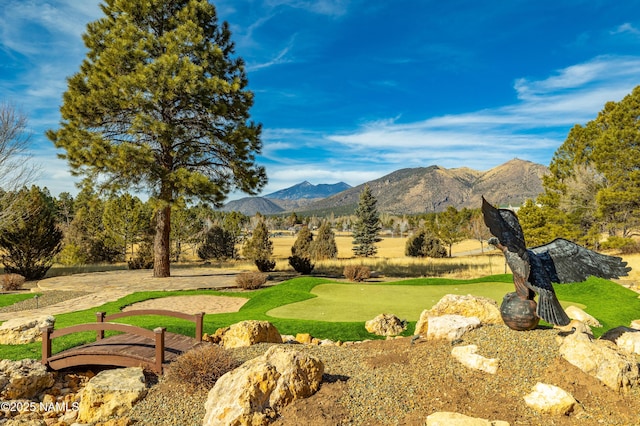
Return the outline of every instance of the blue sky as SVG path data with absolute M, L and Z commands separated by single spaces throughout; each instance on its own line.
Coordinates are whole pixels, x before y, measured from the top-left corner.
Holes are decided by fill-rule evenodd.
M 594 119 L 607 101 L 619 101 L 640 83 L 640 5 L 637 1 L 571 0 L 473 0 L 224 0 L 215 2 L 220 19 L 230 23 L 237 54 L 246 60 L 250 89 L 256 94 L 251 118 L 263 124 L 264 150 L 257 160 L 266 167 L 270 181 L 263 195 L 306 180 L 314 184 L 344 181 L 354 186 L 402 168 L 436 165 L 487 170 L 516 157 L 547 165 L 573 125 Z M 96 0 L 2 0 L 0 11 L 0 101 L 9 101 L 29 117 L 34 159 L 43 169 L 37 184 L 48 187 L 54 196 L 63 191 L 77 192 L 65 162 L 56 158 L 56 151 L 43 132 L 58 125 L 60 100 L 66 88 L 66 78 L 77 72 L 86 52 L 81 37 L 87 23 L 102 17 Z

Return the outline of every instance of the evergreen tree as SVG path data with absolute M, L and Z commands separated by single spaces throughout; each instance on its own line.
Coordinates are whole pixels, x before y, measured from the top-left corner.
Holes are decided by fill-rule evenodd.
M 356 220 L 353 227 L 353 251 L 356 256 L 361 257 L 366 257 L 375 256 L 377 249 L 375 243 L 382 240 L 378 235 L 381 228 L 378 212 L 376 206 L 377 200 L 372 194 L 368 185 L 366 185 L 360 194 L 359 203 L 355 211 Z
M 213 259 L 220 260 L 230 259 L 235 257 L 235 238 L 230 232 L 217 225 L 213 225 L 207 232 L 204 241 L 198 249 L 197 254 L 203 260 Z
M 127 251 L 129 246 L 131 246 L 131 255 L 133 255 L 134 244 L 140 241 L 142 236 L 148 228 L 151 220 L 150 213 L 139 198 L 126 193 L 120 196 L 114 196 L 108 199 L 105 203 L 102 219 L 106 235 L 120 247 L 123 259 Z
M 329 221 L 323 221 L 318 231 L 315 239 L 312 243 L 310 249 L 311 259 L 316 260 L 332 259 L 337 257 L 337 245 L 335 239 L 335 235 L 332 229 Z
M 255 155 L 261 151 L 261 126 L 248 119 L 254 96 L 248 89 L 243 60 L 235 55 L 228 23 L 219 25 L 214 6 L 206 0 L 105 0 L 101 7 L 105 17 L 88 24 L 84 39 L 88 52 L 78 73 L 69 78 L 61 109 L 62 121 L 59 129 L 46 133 L 58 149 L 63 148 L 73 173 L 85 176 L 88 181 L 101 183 L 105 188 L 118 190 L 124 188 L 149 192 L 154 201 L 156 223 L 154 277 L 170 276 L 170 238 L 171 204 L 181 197 L 220 204 L 229 192 L 238 189 L 253 195 L 267 183 L 264 168 L 255 165 Z
M 629 236 L 640 227 L 640 156 L 640 85 L 619 102 L 608 102 L 596 118 L 585 125 L 577 125 L 572 128 L 566 140 L 555 153 L 550 165 L 550 174 L 543 178 L 544 193 L 536 199 L 543 207 L 549 223 L 561 227 L 567 237 L 589 246 L 596 244 L 600 233 L 604 231 L 624 237 Z
M 243 256 L 253 261 L 261 272 L 268 272 L 273 270 L 275 266 L 275 261 L 271 261 L 271 257 L 273 252 L 273 244 L 269 237 L 269 233 L 265 222 L 262 218 L 256 226 L 251 237 L 246 242 L 243 248 Z
M 407 239 L 405 247 L 405 255 L 412 257 L 420 257 L 443 258 L 447 256 L 447 250 L 440 240 L 430 231 L 425 229 L 422 229 Z
M 20 214 L 14 221 L 0 230 L 0 248 L 3 252 L 1 259 L 7 273 L 16 273 L 23 276 L 28 280 L 35 280 L 43 278 L 52 265 L 55 255 L 61 250 L 63 235 L 56 222 L 56 210 L 54 201 L 46 189 L 42 190 L 33 185 L 30 189 L 24 189 L 19 192 L 13 204 Z
M 314 267 L 311 261 L 311 248 L 313 244 L 313 234 L 306 225 L 299 232 L 294 244 L 291 248 L 291 255 L 288 260 L 290 265 L 298 272 L 305 274 L 311 273 Z

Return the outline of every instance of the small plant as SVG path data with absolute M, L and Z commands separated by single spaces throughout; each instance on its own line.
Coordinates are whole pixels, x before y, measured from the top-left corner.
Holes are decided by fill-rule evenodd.
M 152 243 L 146 241 L 141 243 L 138 251 L 134 257 L 128 261 L 128 265 L 129 269 L 133 270 L 138 269 L 152 269 L 154 264 L 154 260 L 153 247 Z
M 13 291 L 21 289 L 26 280 L 23 276 L 18 274 L 12 273 L 2 275 L 1 281 L 2 285 L 2 289 L 6 291 Z
M 371 274 L 369 267 L 365 265 L 346 265 L 343 271 L 344 276 L 349 280 L 355 282 L 361 282 L 365 280 L 370 278 Z
M 288 258 L 290 264 L 296 272 L 306 275 L 310 274 L 313 270 L 315 265 L 311 261 L 309 258 L 296 255 L 294 255 Z
M 257 259 L 256 258 L 255 263 L 257 267 L 260 272 L 269 272 L 274 270 L 275 268 L 276 262 L 272 260 L 266 259 Z
M 241 273 L 236 276 L 236 282 L 237 286 L 243 289 L 247 290 L 251 290 L 259 288 L 266 283 L 267 279 L 267 274 L 262 273 L 258 272 L 249 272 L 245 273 Z
M 223 348 L 219 346 L 211 344 L 204 344 L 196 348 L 188 351 L 179 356 L 170 366 L 165 376 L 166 380 L 173 381 L 194 389 L 211 389 L 218 379 L 226 373 L 238 367 L 241 363 L 230 355 L 230 353 Z

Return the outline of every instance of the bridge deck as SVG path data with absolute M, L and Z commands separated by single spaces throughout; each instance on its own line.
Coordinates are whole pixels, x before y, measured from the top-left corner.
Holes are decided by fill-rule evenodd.
M 173 361 L 181 354 L 197 346 L 202 344 L 203 313 L 191 315 L 179 312 L 164 310 L 138 310 L 118 313 L 106 316 L 102 311 L 96 314 L 98 322 L 94 323 L 79 324 L 61 329 L 55 330 L 51 326 L 43 328 L 42 349 L 42 363 L 55 370 L 69 367 L 85 365 L 108 365 L 129 367 L 140 366 L 150 369 L 158 373 L 162 373 L 166 365 Z M 161 327 L 151 330 L 126 324 L 109 322 L 107 321 L 136 315 L 161 315 L 179 318 L 194 322 L 196 330 L 194 338 L 178 334 L 166 332 L 165 328 Z M 96 341 L 52 354 L 52 339 L 66 335 L 85 331 L 96 331 Z M 104 339 L 104 330 L 112 330 L 122 332 Z
M 47 359 L 48 366 L 53 370 L 82 365 L 114 365 L 126 367 L 141 366 L 152 370 L 156 369 L 155 359 L 156 349 L 154 340 L 137 335 L 125 333 L 113 336 L 57 353 Z M 167 332 L 165 334 L 163 367 L 175 360 L 179 355 L 197 346 L 202 343 L 191 337 Z

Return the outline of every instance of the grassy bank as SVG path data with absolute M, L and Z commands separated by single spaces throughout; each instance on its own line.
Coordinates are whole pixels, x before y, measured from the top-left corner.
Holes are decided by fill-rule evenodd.
M 344 319 L 340 314 L 359 305 L 374 304 L 381 310 L 398 315 L 394 310 L 411 308 L 414 313 L 429 308 L 443 295 L 449 293 L 465 294 L 485 291 L 495 299 L 501 299 L 505 290 L 512 291 L 511 275 L 503 274 L 470 280 L 435 278 L 412 279 L 387 283 L 339 283 L 325 278 L 309 277 L 295 278 L 271 287 L 245 292 L 225 292 L 205 290 L 170 292 L 139 292 L 91 309 L 56 316 L 56 328 L 87 322 L 95 322 L 95 311 L 115 313 L 125 306 L 144 300 L 163 297 L 189 295 L 222 295 L 249 299 L 238 312 L 205 315 L 205 332 L 212 333 L 217 329 L 247 319 L 271 321 L 282 334 L 311 333 L 314 337 L 345 341 L 377 338 L 364 330 L 364 321 L 381 312 L 360 312 L 358 321 Z M 598 319 L 605 327 L 593 330 L 597 337 L 614 326 L 627 325 L 640 314 L 640 300 L 637 294 L 610 281 L 591 278 L 584 283 L 556 285 L 558 296 L 565 304 L 576 304 Z M 168 331 L 190 335 L 194 333 L 193 323 L 178 319 L 152 316 L 128 318 L 128 323 L 151 329 L 160 325 L 166 326 Z M 342 304 L 338 307 L 332 307 L 331 316 L 326 313 L 324 319 L 312 318 L 310 307 L 296 305 L 316 298 L 321 299 L 314 289 L 323 289 L 321 293 L 336 299 L 337 293 Z M 3 359 L 40 358 L 40 343 L 27 345 L 0 346 Z M 54 353 L 95 339 L 91 332 L 60 337 L 54 341 L 53 349 Z M 411 315 L 405 336 L 412 334 L 415 327 L 415 314 Z M 389 297 L 393 293 L 409 295 L 401 297 Z M 286 315 L 278 310 L 289 311 Z

